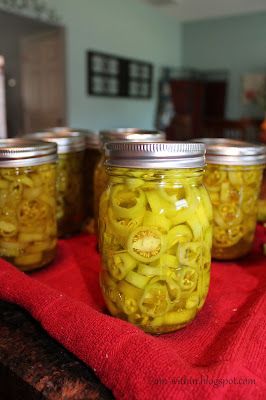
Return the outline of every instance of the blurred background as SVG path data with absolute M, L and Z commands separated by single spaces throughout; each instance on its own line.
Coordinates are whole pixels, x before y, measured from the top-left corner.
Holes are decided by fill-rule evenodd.
M 266 0 L 74 0 L 0 0 L 0 137 L 21 135 L 49 127 L 65 125 L 94 130 L 123 127 L 159 128 L 166 130 L 169 138 L 179 140 L 205 136 L 220 136 L 251 140 L 258 140 L 266 109 Z M 148 98 L 94 95 L 88 93 L 89 66 L 87 60 L 87 51 L 97 51 L 121 57 L 138 60 L 152 65 L 152 92 Z

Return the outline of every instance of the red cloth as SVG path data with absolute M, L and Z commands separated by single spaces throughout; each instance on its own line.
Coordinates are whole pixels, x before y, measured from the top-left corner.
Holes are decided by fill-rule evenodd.
M 130 324 L 106 315 L 98 283 L 99 258 L 95 250 L 95 238 L 86 235 L 60 242 L 58 257 L 51 266 L 29 276 L 20 272 L 0 259 L 0 298 L 17 304 L 26 309 L 43 327 L 49 334 L 87 364 L 92 367 L 103 383 L 110 388 L 117 399 L 138 399 L 142 400 L 171 399 L 248 399 L 256 400 L 265 398 L 266 388 L 265 376 L 266 366 L 265 344 L 266 340 L 266 259 L 259 250 L 263 237 L 262 227 L 258 227 L 257 240 L 253 252 L 239 262 L 213 263 L 210 293 L 205 306 L 191 325 L 175 333 L 155 337 L 144 333 Z

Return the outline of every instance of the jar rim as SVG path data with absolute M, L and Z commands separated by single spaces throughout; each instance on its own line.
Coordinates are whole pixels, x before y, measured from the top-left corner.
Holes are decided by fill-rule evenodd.
M 25 138 L 35 139 L 57 144 L 57 148 L 58 154 L 62 154 L 74 152 L 84 151 L 86 148 L 86 141 L 85 137 L 78 132 L 71 132 L 61 131 L 57 132 L 45 131 L 40 131 L 42 132 L 37 132 L 30 134 L 25 135 Z
M 106 165 L 112 167 L 145 168 L 168 169 L 196 168 L 205 166 L 205 145 L 202 143 L 180 142 L 129 142 L 121 141 L 119 142 L 110 142 L 105 145 L 105 153 L 107 158 Z
M 100 148 L 100 144 L 99 131 L 80 128 L 60 127 L 51 127 L 53 128 L 48 128 L 46 131 L 58 134 L 59 133 L 67 133 L 78 134 L 85 137 L 86 142 L 86 146 L 89 148 L 93 148 L 98 149 Z
M 57 161 L 57 145 L 54 143 L 50 143 L 42 141 L 23 138 L 9 138 L 5 139 L 0 139 L 0 167 L 10 167 L 31 166 L 38 165 L 55 162 Z
M 193 142 L 195 141 L 203 143 L 206 145 L 206 158 L 207 164 L 234 165 L 251 165 L 262 165 L 266 163 L 266 146 L 261 144 L 252 143 L 239 140 L 230 139 L 222 138 L 200 138 L 192 141 Z
M 156 142 L 159 141 L 161 142 L 166 140 L 166 136 L 165 132 L 158 130 L 150 130 L 138 128 L 117 128 L 119 129 L 104 130 L 100 131 L 99 136 L 100 134 L 100 140 L 103 146 L 107 143 L 113 141 L 132 141 L 136 142 L 143 141 L 147 142 L 154 141 Z

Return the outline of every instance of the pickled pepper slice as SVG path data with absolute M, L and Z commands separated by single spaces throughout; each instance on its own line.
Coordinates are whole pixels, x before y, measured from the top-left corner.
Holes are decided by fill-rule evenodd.
M 165 238 L 159 230 L 149 226 L 142 226 L 135 229 L 130 235 L 127 244 L 127 249 L 130 255 L 138 261 L 146 263 L 150 263 L 160 258 L 161 255 L 164 250 L 165 246 Z
M 197 271 L 193 268 L 189 267 L 184 267 L 179 276 L 179 284 L 181 288 L 181 289 L 186 291 L 188 290 L 190 291 L 194 290 L 197 285 L 198 279 L 198 275 Z
M 178 247 L 177 254 L 180 264 L 182 265 L 199 267 L 201 261 L 202 251 L 202 243 L 200 242 L 187 242 L 185 243 L 180 243 Z M 199 265 L 196 264 L 198 263 Z
M 163 279 L 158 278 L 154 278 L 146 287 L 143 295 L 140 301 L 139 307 L 142 312 L 152 317 L 155 317 L 163 315 L 169 310 L 171 304 L 166 283 Z
M 124 252 L 116 252 L 111 258 L 107 259 L 108 270 L 113 277 L 118 280 L 122 280 L 127 275 L 129 271 L 133 270 L 136 267 L 137 263 L 135 259 L 131 257 L 128 253 Z
M 143 191 L 139 189 L 131 190 L 124 185 L 116 185 L 111 191 L 111 206 L 114 213 L 117 217 L 130 219 L 144 215 L 145 210 L 146 200 L 145 195 Z

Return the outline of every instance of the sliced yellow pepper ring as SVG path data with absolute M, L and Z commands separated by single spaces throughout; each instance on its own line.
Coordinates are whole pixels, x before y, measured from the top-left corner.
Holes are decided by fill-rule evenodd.
M 173 268 L 177 268 L 178 266 L 178 262 L 177 257 L 169 254 L 163 254 L 157 262 L 159 266 L 165 268 L 163 269 Z
M 205 271 L 209 271 L 211 266 L 211 250 L 210 252 L 211 247 L 205 242 L 201 244 L 203 245 L 202 252 L 202 269 Z
M 193 268 L 188 267 L 184 267 L 179 274 L 178 281 L 180 286 L 182 290 L 189 291 L 193 291 L 197 285 L 198 279 L 198 275 L 197 271 Z
M 192 293 L 186 301 L 186 309 L 192 309 L 196 307 L 198 307 L 199 303 L 200 303 L 200 299 L 198 293 Z
M 168 289 L 169 297 L 170 295 L 170 300 L 174 303 L 175 303 L 180 299 L 181 295 L 181 290 L 175 279 L 171 278 L 172 277 L 167 277 L 166 280 L 167 285 Z
M 136 312 L 138 308 L 138 304 L 140 299 L 143 292 L 142 290 L 132 285 L 125 281 L 120 281 L 117 286 L 117 289 L 119 294 L 117 297 L 116 302 L 119 308 L 121 309 L 128 315 L 132 314 Z
M 191 266 L 195 266 L 200 265 L 202 256 L 202 243 L 200 242 L 187 242 L 179 244 L 177 251 L 177 256 L 179 261 L 181 265 Z
M 177 202 L 185 197 L 185 192 L 183 187 L 179 187 L 167 188 L 161 187 L 159 190 L 160 196 L 165 200 L 175 205 L 176 203 Z
M 157 229 L 147 226 L 140 226 L 133 231 L 130 235 L 127 244 L 127 249 L 130 255 L 140 262 L 146 263 L 150 263 L 160 258 L 161 255 L 165 248 L 165 244 L 166 240 L 162 233 Z
M 242 221 L 243 217 L 240 207 L 233 203 L 228 203 L 224 204 L 221 204 L 218 208 L 218 210 L 215 210 L 214 214 L 215 222 L 219 223 L 217 217 L 220 216 L 220 217 L 226 226 L 228 226 L 238 224 Z
M 213 205 L 219 205 L 220 201 L 219 191 L 215 192 L 210 192 L 208 188 L 210 198 Z
M 156 215 L 163 214 L 165 213 L 166 209 L 172 209 L 172 211 L 174 211 L 174 207 L 170 205 L 160 196 L 156 190 L 149 190 L 151 191 L 146 191 L 146 195 L 150 209 L 151 209 L 152 213 Z
M 119 218 L 114 215 L 112 208 L 109 208 L 108 213 L 108 217 L 111 227 L 112 227 L 113 235 L 115 234 L 119 236 L 126 237 L 135 229 L 142 224 L 143 218 L 143 216 L 139 216 L 134 218 Z
M 226 203 L 230 202 L 230 183 L 228 182 L 223 182 L 221 186 L 220 199 L 220 200 L 222 203 Z
M 140 263 L 138 267 L 138 273 L 149 277 L 157 276 L 161 276 L 163 272 L 163 270 L 165 270 L 158 266 L 153 266 Z
M 229 247 L 234 245 L 239 242 L 242 237 L 243 237 L 245 233 L 245 229 L 243 225 L 242 224 L 240 225 L 234 226 L 228 229 L 228 230 L 220 228 L 221 227 L 214 226 L 213 233 L 214 231 L 214 239 L 213 241 L 215 246 L 225 247 Z
M 199 196 L 200 200 L 202 203 L 204 210 L 209 221 L 211 221 L 213 217 L 213 212 L 212 205 L 209 194 L 205 188 L 206 187 L 201 187 L 197 190 L 199 190 Z
M 146 200 L 145 195 L 142 190 L 139 189 L 131 190 L 124 185 L 116 185 L 111 191 L 111 205 L 115 215 L 120 218 L 124 218 L 131 219 L 136 217 L 143 216 L 145 211 Z
M 113 302 L 116 302 L 118 294 L 118 290 L 116 282 L 112 279 L 106 271 L 104 271 L 101 273 L 100 282 L 101 286 L 103 290 L 104 295 L 108 298 Z
M 226 172 L 219 169 L 212 169 L 206 171 L 205 182 L 208 187 L 208 191 L 209 190 L 209 186 L 212 188 L 216 187 L 218 192 L 220 190 L 220 186 L 222 182 L 226 181 Z
M 119 315 L 120 311 L 114 303 L 114 302 L 111 301 L 103 291 L 103 293 L 104 299 L 106 303 L 108 309 L 111 314 L 111 315 L 115 316 Z
M 171 249 L 170 248 L 178 243 L 189 242 L 192 240 L 192 234 L 191 230 L 187 225 L 183 224 L 176 226 L 169 231 L 166 238 L 167 240 L 167 249 Z
M 143 225 L 147 226 L 151 226 L 155 227 L 159 229 L 164 233 L 165 233 L 168 231 L 169 231 L 171 224 L 170 220 L 168 219 L 163 215 L 159 215 L 154 213 L 150 211 L 147 211 L 144 216 L 143 223 Z
M 125 279 L 126 279 L 127 282 L 140 289 L 142 289 L 146 286 L 150 279 L 150 277 L 148 277 L 133 271 L 129 271 Z
M 155 281 L 152 280 L 146 287 L 143 295 L 140 301 L 139 308 L 143 313 L 153 317 L 159 316 L 165 314 L 169 309 L 171 304 L 166 283 L 165 281 L 159 278 L 155 278 Z
M 210 282 L 210 276 L 209 272 L 201 272 L 199 276 L 198 283 L 197 291 L 199 295 L 200 301 L 198 307 L 200 310 L 203 306 L 207 295 Z
M 189 310 L 176 311 L 172 311 L 165 314 L 161 316 L 159 316 L 155 318 L 151 321 L 151 326 L 154 328 L 162 326 L 173 325 L 181 325 L 186 324 L 190 321 L 195 317 L 196 311 L 195 309 L 187 309 Z
M 109 256 L 106 261 L 107 261 L 107 267 L 109 272 L 114 278 L 118 280 L 122 280 L 128 273 L 128 272 L 132 270 L 136 267 L 137 263 L 135 259 L 130 256 L 127 252 L 120 252 L 116 254 L 109 258 Z
M 230 182 L 233 186 L 238 187 L 242 186 L 243 182 L 243 175 L 241 171 L 229 171 L 228 173 L 228 177 Z
M 203 240 L 206 246 L 210 249 L 212 248 L 212 235 L 213 237 L 212 231 L 212 227 L 209 227 L 205 232 L 204 236 L 204 240 Z

